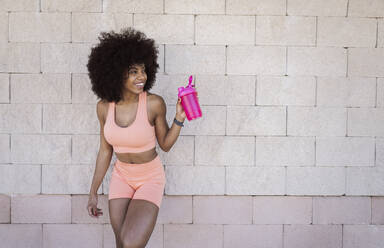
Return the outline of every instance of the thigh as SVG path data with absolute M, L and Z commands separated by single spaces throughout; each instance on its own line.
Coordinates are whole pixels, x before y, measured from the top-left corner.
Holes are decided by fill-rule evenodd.
M 133 247 L 145 247 L 152 233 L 155 226 L 158 215 L 159 209 L 157 205 L 152 202 L 146 200 L 140 199 L 132 199 L 126 214 L 123 224 L 121 228 L 121 233 L 120 233 L 123 244 L 132 246 Z
M 109 213 L 111 225 L 114 232 L 117 237 L 120 231 L 127 211 L 131 198 L 114 198 L 116 199 L 111 199 L 108 201 L 109 205 Z

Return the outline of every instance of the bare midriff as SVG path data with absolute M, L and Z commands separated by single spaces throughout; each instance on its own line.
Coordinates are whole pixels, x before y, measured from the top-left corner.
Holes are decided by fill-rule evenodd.
M 149 162 L 153 160 L 157 155 L 156 149 L 155 147 L 152 149 L 147 151 L 136 153 L 117 153 L 115 152 L 117 159 L 125 163 L 140 164 Z

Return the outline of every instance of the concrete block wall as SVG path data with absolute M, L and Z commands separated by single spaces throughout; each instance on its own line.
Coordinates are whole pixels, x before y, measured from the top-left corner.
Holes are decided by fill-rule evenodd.
M 86 67 L 87 57 L 100 32 L 133 26 L 157 41 L 160 53 L 160 70 L 152 92 L 162 95 L 167 105 L 167 118 L 170 125 L 175 113 L 178 87 L 186 84 L 189 75 L 194 75 L 204 118 L 186 122 L 174 147 L 167 154 L 156 146 L 165 167 L 167 181 L 164 198 L 155 229 L 147 246 L 153 248 L 198 247 L 221 248 L 241 247 L 296 248 L 384 248 L 384 1 L 378 0 L 80 0 L 1 0 L 0 8 L 0 239 L 4 247 L 115 247 L 114 238 L 108 215 L 108 184 L 115 157 L 99 190 L 99 205 L 105 215 L 96 220 L 89 217 L 85 209 L 99 145 L 99 125 L 96 114 L 96 96 L 91 92 Z

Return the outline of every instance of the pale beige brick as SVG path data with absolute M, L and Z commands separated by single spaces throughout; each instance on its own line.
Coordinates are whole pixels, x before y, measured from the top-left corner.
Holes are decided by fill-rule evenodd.
M 87 208 L 87 206 L 89 198 L 89 194 L 75 195 L 72 194 L 71 199 L 71 223 L 97 223 L 101 224 L 110 222 L 109 210 L 108 199 L 108 195 L 98 195 L 98 202 L 97 207 L 100 208 L 103 213 L 104 214 L 98 217 L 99 218 L 94 218 L 90 216 L 89 216 Z
M 13 163 L 26 163 L 33 164 L 31 163 L 40 164 L 46 163 L 57 164 L 67 164 L 71 162 L 71 137 L 68 135 L 11 135 L 11 157 Z
M 314 248 L 325 248 L 323 247 L 332 248 L 340 248 L 342 243 L 342 225 L 285 225 L 284 228 L 284 234 L 283 241 L 284 239 L 283 248 L 307 248 L 309 247 Z
M 296 16 L 294 15 L 300 16 L 304 15 L 305 16 L 346 16 L 347 12 L 348 0 L 289 0 L 287 7 L 287 14 L 291 16 Z
M 11 74 L 11 98 L 13 103 L 71 103 L 71 81 L 70 74 Z
M 314 107 L 299 107 L 289 106 L 287 112 L 288 110 L 287 127 L 287 132 L 288 136 L 345 136 L 347 128 L 346 126 L 347 120 L 347 110 L 344 108 Z
M 225 167 L 211 166 L 167 166 L 165 170 L 166 174 L 166 179 L 165 194 L 170 195 L 210 195 L 212 194 L 223 195 L 225 191 Z
M 254 137 L 218 136 L 195 136 L 195 165 L 229 166 L 254 166 L 254 161 L 255 139 Z
M 315 104 L 316 82 L 314 77 L 308 77 L 304 76 L 300 77 L 288 76 L 265 76 L 261 75 L 257 77 L 256 100 L 256 105 L 295 105 L 314 106 Z
M 353 47 L 374 47 L 376 43 L 376 20 L 371 18 L 357 18 L 335 17 L 318 17 L 317 45 L 320 46 Z
M 189 121 L 186 117 L 184 124 L 184 128 L 181 129 L 180 135 L 225 135 L 225 128 L 226 110 L 226 106 L 214 106 L 200 105 L 201 110 L 202 114 L 202 117 Z M 171 105 L 167 107 L 167 112 L 166 116 L 167 122 L 171 126 L 176 113 L 176 105 Z
M 370 137 L 316 137 L 316 166 L 374 166 L 375 152 L 375 139 Z
M 383 195 L 384 191 L 384 167 L 374 167 L 370 168 L 354 167 L 356 168 L 348 167 L 346 173 L 347 171 L 346 178 L 346 195 L 367 195 L 371 196 L 378 195 Z
M 299 45 L 314 46 L 316 39 L 316 17 L 306 17 L 284 16 L 256 16 L 256 45 Z
M 156 149 L 161 158 L 162 163 L 168 165 L 182 166 L 183 165 L 189 166 L 193 165 L 194 159 L 194 155 L 193 153 L 195 141 L 193 136 L 179 136 L 176 141 L 176 142 L 172 147 L 170 151 L 166 152 L 165 152 L 161 149 L 160 149 L 158 143 Z
M 312 198 L 308 197 L 282 196 L 257 196 L 253 198 L 253 224 L 310 224 L 312 220 Z
M 371 197 L 372 203 L 372 224 L 384 224 L 384 210 L 383 212 L 384 206 L 384 197 L 380 196 L 376 197 Z
M 317 105 L 320 106 L 353 107 L 375 107 L 376 82 L 375 78 L 361 77 L 317 77 Z
M 208 1 L 202 0 L 164 0 L 165 13 L 176 14 L 225 14 L 225 0 L 212 0 Z
M 94 92 L 92 91 L 91 86 L 92 86 L 88 75 L 84 73 L 85 74 L 78 74 L 76 73 L 71 75 L 72 77 L 72 103 L 89 103 L 96 104 L 99 100 Z
M 377 92 L 376 97 L 377 95 L 377 101 L 376 106 L 382 108 L 384 107 L 384 78 L 377 78 Z
M 41 0 L 41 9 L 42 11 L 53 12 L 61 12 L 59 11 L 66 12 L 101 12 L 102 10 L 102 0 L 69 0 L 65 1 L 57 0 Z
M 40 133 L 42 129 L 41 126 L 41 114 L 42 104 L 0 104 L 0 114 L 1 118 L 0 125 L 0 129 L 2 132 L 21 133 Z
M 8 72 L 35 73 L 40 73 L 40 45 L 37 43 L 17 43 L 11 42 L 13 43 L 8 43 L 8 50 L 6 66 Z
M 9 75 L 4 73 L 5 74 L 0 74 L 0 103 L 9 103 L 10 99 L 10 83 L 9 79 L 10 77 Z
M 177 74 L 173 75 L 158 73 L 156 76 L 156 81 L 153 86 L 150 90 L 151 93 L 159 95 L 162 97 L 166 104 L 176 104 L 178 100 L 178 92 L 177 87 L 185 87 L 188 85 L 188 81 L 189 75 L 187 74 Z M 194 74 L 193 76 L 194 79 L 192 83 L 195 87 L 196 91 L 201 92 L 200 88 L 203 83 L 198 80 Z M 199 96 L 199 102 L 201 105 L 201 96 Z M 202 95 L 206 93 L 201 93 Z
M 10 47 L 10 43 L 4 40 L 0 40 L 0 72 L 9 72 L 8 66 L 9 60 L 9 59 L 10 51 L 9 53 Z
M 194 40 L 194 15 L 161 15 L 139 14 L 134 14 L 134 27 L 139 30 L 145 33 L 147 37 L 151 38 L 155 40 L 156 44 L 193 44 Z
M 315 163 L 315 139 L 312 137 L 256 137 L 256 166 L 313 166 Z
M 286 135 L 286 112 L 284 107 L 277 107 L 239 106 L 227 106 L 227 120 L 226 135 Z
M 158 61 L 159 67 L 158 72 L 160 73 L 164 73 L 165 71 L 165 44 L 158 44 L 158 49 L 159 53 L 158 54 L 158 58 L 157 63 Z
M 347 132 L 348 136 L 384 136 L 384 128 L 383 130 L 384 122 L 384 108 L 348 108 L 348 130 Z
M 0 7 L 0 11 L 39 11 L 40 7 L 39 6 L 39 0 L 16 0 L 18 1 L 10 0 L 2 0 L 1 3 Z
M 91 43 L 41 43 L 41 68 L 42 72 L 63 73 L 88 73 L 86 65 L 88 61 L 88 57 L 91 51 Z
M 71 21 L 71 13 L 52 13 L 30 12 L 11 12 L 9 16 L 9 37 L 10 41 L 23 42 L 69 42 L 71 35 L 71 29 L 70 25 Z
M 4 194 L 0 194 L 0 210 L 1 208 L 0 215 L 0 223 L 10 223 L 11 221 L 10 214 L 11 216 L 11 196 L 9 195 Z
M 103 3 L 103 11 L 106 12 L 117 12 L 140 13 L 163 13 L 163 0 L 104 0 Z
M 376 154 L 376 158 L 375 165 L 378 166 L 384 166 L 384 138 L 382 138 L 376 137 Z
M 313 224 L 369 224 L 371 221 L 371 201 L 370 197 L 356 197 L 337 196 L 333 197 L 313 197 Z
M 35 248 L 39 248 L 43 247 L 42 233 L 43 233 L 43 224 L 0 224 L 0 237 L 1 243 L 3 247 L 10 247 L 15 248 L 22 247 Z
M 255 75 L 256 74 L 279 75 L 286 74 L 286 47 L 268 46 L 242 46 L 228 46 L 227 51 L 227 73 L 230 74 Z
M 41 193 L 41 165 L 18 165 L 12 164 L 10 165 L 0 165 L 0 193 L 7 194 L 36 194 Z
M 194 196 L 193 207 L 193 223 L 200 224 L 252 224 L 252 196 Z
M 8 134 L 0 134 L 0 155 L 1 153 L 0 159 L 0 163 L 11 163 L 11 156 L 10 143 L 11 145 L 10 139 L 10 135 Z
M 157 222 L 159 224 L 163 224 L 186 223 L 192 223 L 192 196 L 172 196 L 164 195 L 163 198 L 162 205 L 159 211 Z
M 347 50 L 343 48 L 329 47 L 288 47 L 288 61 L 287 74 L 292 75 L 299 75 L 332 76 L 346 76 L 347 70 Z
M 384 19 L 380 19 L 376 20 L 378 21 L 378 40 L 377 47 L 384 47 Z
M 261 167 L 257 168 L 253 167 L 227 167 L 226 170 L 226 194 L 231 195 L 264 195 L 285 194 L 285 168 L 281 167 Z
M 345 168 L 329 167 L 288 167 L 286 181 L 287 179 L 287 194 L 292 195 L 340 195 L 345 193 Z
M 9 13 L 5 12 L 0 12 L 0 41 L 3 43 L 8 42 L 9 38 L 8 34 L 9 32 L 9 22 L 8 24 L 9 17 Z
M 68 195 L 22 195 L 18 196 L 14 196 L 11 201 L 12 207 L 11 223 L 71 223 L 71 197 Z
M 89 164 L 95 164 L 96 162 L 99 149 L 100 145 L 100 135 L 73 135 L 72 138 L 72 163 Z
M 244 248 L 265 247 L 271 247 L 282 248 L 283 236 L 283 225 L 224 225 L 224 248 L 235 248 L 240 247 Z
M 105 13 L 72 13 L 72 42 L 90 42 L 97 43 L 100 32 L 108 32 L 112 31 L 119 32 L 121 28 L 125 28 L 133 25 L 133 14 Z
M 248 76 L 236 75 L 232 76 L 218 75 L 202 75 L 198 74 L 195 79 L 196 89 L 199 94 L 198 95 L 199 103 L 205 105 L 254 105 L 255 101 L 255 76 Z M 221 88 L 218 90 L 212 90 L 217 87 Z
M 223 74 L 225 71 L 225 46 L 217 46 L 207 45 L 203 46 L 187 45 L 167 45 L 165 49 L 165 72 L 169 74 L 178 74 L 183 73 L 190 74 L 194 73 L 207 74 Z
M 253 15 L 286 15 L 286 1 L 282 0 L 271 0 L 267 1 L 263 0 L 226 0 L 226 14 Z
M 103 233 L 103 226 L 98 224 L 44 224 L 43 229 L 43 237 L 44 247 L 48 248 L 75 247 L 85 247 L 102 248 L 103 242 L 102 243 Z
M 344 225 L 343 228 L 343 244 L 342 244 L 344 248 L 359 248 L 363 247 L 366 248 L 378 248 L 384 246 L 384 225 Z
M 43 128 L 44 132 L 51 133 L 57 133 L 78 134 L 80 133 L 85 134 L 96 133 L 100 130 L 96 112 L 94 104 L 46 104 L 43 108 Z
M 364 1 L 354 0 L 349 0 L 348 11 L 348 16 L 352 16 L 373 17 L 384 17 L 384 2 L 381 0 L 368 0 Z
M 235 45 L 248 44 L 250 45 L 255 43 L 255 16 L 239 16 L 217 15 L 197 15 L 196 18 L 196 35 L 196 44 L 213 44 L 211 45 L 219 44 L 226 45 L 231 44 Z
M 222 248 L 223 232 L 223 226 L 221 225 L 194 224 L 192 225 L 181 224 L 179 225 L 175 224 L 171 225 L 166 224 L 164 227 L 164 247 L 169 248 L 179 248 L 182 243 L 182 248 L 194 248 L 201 247 L 218 248 Z
M 381 62 L 384 60 L 384 48 L 349 48 L 348 55 L 348 76 L 357 76 L 378 77 L 384 77 L 384 63 Z
M 47 194 L 89 194 L 95 167 L 95 165 L 43 165 L 42 170 L 42 178 L 41 182 L 42 186 L 42 193 Z M 97 193 L 100 194 L 102 193 L 102 187 L 99 187 Z

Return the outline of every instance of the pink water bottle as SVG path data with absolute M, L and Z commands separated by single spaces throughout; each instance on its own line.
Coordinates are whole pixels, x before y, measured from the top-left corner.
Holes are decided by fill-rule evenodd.
M 195 89 L 193 84 L 191 84 L 192 80 L 192 74 L 189 78 L 189 83 L 187 87 L 179 87 L 178 90 L 178 96 L 181 100 L 181 104 L 186 114 L 186 116 L 189 121 L 203 116 L 198 102 L 197 93 Z

